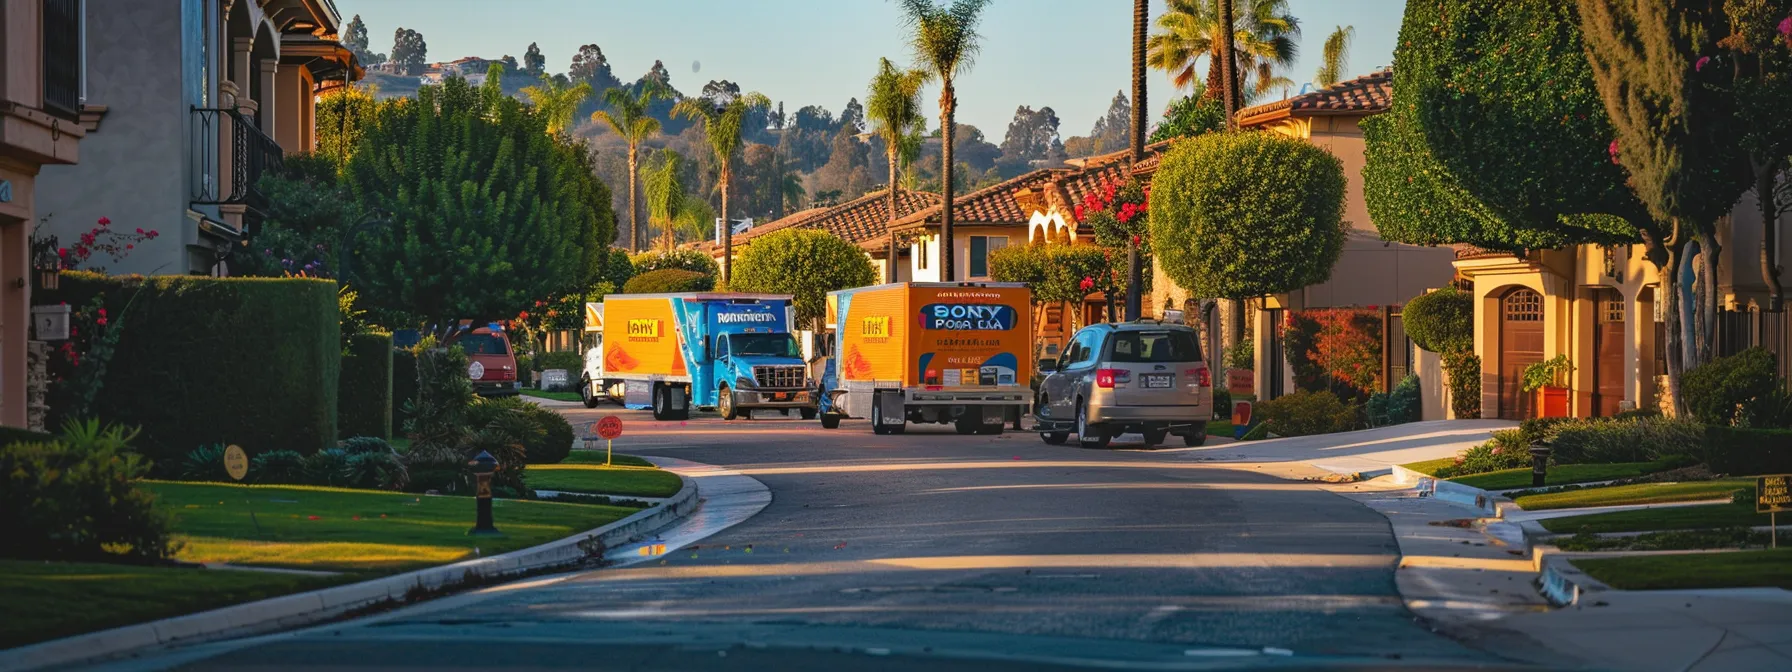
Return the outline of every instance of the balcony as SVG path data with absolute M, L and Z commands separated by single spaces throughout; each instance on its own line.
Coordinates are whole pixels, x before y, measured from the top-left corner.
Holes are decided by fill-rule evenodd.
M 256 186 L 263 174 L 278 172 L 283 166 L 283 149 L 277 142 L 260 130 L 253 119 L 233 109 L 194 107 L 192 111 L 194 124 L 192 149 L 195 174 L 192 203 L 196 205 L 223 205 L 240 204 L 259 214 L 266 206 L 265 196 Z
M 41 39 L 43 76 L 42 91 L 44 112 L 71 121 L 79 121 L 82 91 L 82 23 L 81 0 L 43 0 L 42 29 Z

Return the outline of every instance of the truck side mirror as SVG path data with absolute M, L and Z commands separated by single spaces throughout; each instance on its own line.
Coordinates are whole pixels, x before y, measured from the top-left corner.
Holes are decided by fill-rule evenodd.
M 1058 360 L 1054 358 L 1040 358 L 1037 363 L 1037 369 L 1044 373 L 1051 373 L 1057 370 Z

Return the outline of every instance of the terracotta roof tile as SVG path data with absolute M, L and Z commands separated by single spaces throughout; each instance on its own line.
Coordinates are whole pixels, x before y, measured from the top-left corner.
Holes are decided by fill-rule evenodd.
M 767 233 L 794 228 L 825 230 L 855 244 L 882 237 L 888 230 L 888 203 L 886 190 L 879 190 L 835 206 L 806 209 L 771 222 L 754 227 L 734 237 L 734 244 L 739 246 Z M 902 190 L 898 196 L 898 216 L 904 216 L 941 202 L 940 195 L 929 192 Z M 706 241 L 700 248 L 719 255 L 719 246 Z
M 1338 83 L 1330 87 L 1279 101 L 1240 110 L 1237 115 L 1240 124 L 1247 126 L 1287 116 L 1313 116 L 1333 114 L 1370 114 L 1385 111 L 1389 108 L 1393 88 L 1392 69 L 1388 68 Z
M 1008 225 L 1025 226 L 1032 213 L 1024 210 L 1014 197 L 1014 192 L 1021 188 L 1040 186 L 1050 181 L 1054 176 L 1064 174 L 1068 169 L 1038 169 L 985 188 L 954 198 L 954 223 L 986 225 Z M 935 204 L 904 217 L 896 222 L 891 228 L 898 231 L 934 225 L 940 221 L 941 206 Z

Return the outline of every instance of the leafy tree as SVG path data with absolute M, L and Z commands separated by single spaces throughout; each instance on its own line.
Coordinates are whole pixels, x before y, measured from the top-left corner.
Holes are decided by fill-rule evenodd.
M 1717 44 L 1727 50 L 1719 60 L 1735 67 L 1735 79 L 1728 88 L 1737 97 L 1738 115 L 1744 128 L 1743 145 L 1747 152 L 1760 221 L 1774 223 L 1792 203 L 1792 181 L 1784 178 L 1788 155 L 1792 153 L 1792 116 L 1784 113 L 1792 107 L 1792 17 L 1792 0 L 1741 0 L 1724 3 L 1724 10 L 1729 19 L 1730 34 Z M 1779 243 L 1779 226 L 1765 225 L 1760 250 L 1760 267 L 1768 288 L 1767 311 L 1781 312 L 1784 292 L 1780 278 L 1784 269 L 1776 260 Z
M 942 202 L 940 227 L 941 259 L 941 278 L 949 282 L 957 279 L 954 268 L 954 143 L 957 98 L 954 84 L 955 78 L 970 68 L 979 49 L 977 27 L 982 12 L 990 0 L 955 0 L 948 6 L 936 6 L 932 0 L 901 0 L 911 32 L 910 41 L 917 63 L 939 79 L 942 86 L 939 103 L 942 135 L 940 170 Z
M 362 65 L 367 66 L 380 64 L 386 60 L 385 54 L 371 52 L 369 38 L 365 25 L 357 13 L 342 29 L 343 45 L 351 51 Z
M 1208 97 L 1185 96 L 1175 100 L 1167 107 L 1162 121 L 1156 127 L 1148 140 L 1153 143 L 1173 138 L 1194 136 L 1221 130 L 1226 126 L 1225 115 L 1221 105 L 1216 101 Z
M 989 254 L 990 277 L 999 282 L 1022 282 L 1030 287 L 1036 315 L 1045 304 L 1068 303 L 1072 307 L 1064 312 L 1072 317 L 1076 327 L 1080 327 L 1081 305 L 1092 293 L 1117 291 L 1116 274 L 1109 251 L 1097 246 L 1042 243 L 1037 242 L 1005 247 Z M 1043 327 L 1043 321 L 1036 321 L 1035 329 Z
M 868 256 L 855 245 L 831 233 L 819 230 L 790 228 L 757 237 L 745 248 L 736 264 L 738 268 L 727 288 L 733 291 L 785 294 L 792 295 L 798 323 L 814 323 L 818 331 L 826 306 L 826 294 L 831 291 L 875 284 L 876 274 Z
M 797 130 L 808 131 L 821 131 L 831 134 L 837 127 L 831 112 L 819 105 L 809 105 L 798 109 L 794 116 L 793 125 Z
M 1354 26 L 1339 26 L 1327 38 L 1323 46 L 1321 65 L 1315 76 L 1314 84 L 1321 88 L 1329 87 L 1343 80 L 1346 75 L 1349 44 L 1355 35 Z
M 391 53 L 390 60 L 397 64 L 399 75 L 416 75 L 422 73 L 427 57 L 427 45 L 422 35 L 416 31 L 400 27 L 395 30 L 393 47 Z
M 1230 0 L 1234 15 L 1231 30 L 1225 29 L 1220 10 L 1221 0 L 1168 0 L 1167 10 L 1158 20 L 1159 31 L 1148 41 L 1150 67 L 1169 73 L 1175 86 L 1179 88 L 1190 86 L 1195 81 L 1197 64 L 1204 58 L 1208 61 L 1203 97 L 1218 101 L 1223 98 L 1222 69 L 1211 66 L 1222 61 L 1220 54 L 1227 42 L 1214 36 L 1231 33 L 1233 52 L 1238 71 L 1252 82 L 1248 88 L 1241 82 L 1234 82 L 1234 95 L 1239 100 L 1247 100 L 1293 83 L 1277 71 L 1292 66 L 1298 54 L 1299 20 L 1289 13 L 1288 0 Z
M 354 253 L 357 287 L 370 307 L 404 312 L 442 324 L 458 319 L 494 319 L 514 315 L 539 298 L 582 289 L 602 264 L 605 243 L 614 237 L 614 224 L 604 225 L 609 195 L 593 174 L 586 148 L 547 134 L 548 120 L 535 109 L 501 93 L 501 66 L 493 66 L 483 87 L 476 90 L 457 77 L 440 86 L 421 86 L 415 99 L 398 99 L 380 106 L 345 169 L 345 179 L 361 211 L 383 213 L 383 224 L 362 233 Z
M 1117 92 L 1104 116 L 1096 121 L 1089 136 L 1091 143 L 1087 152 L 1079 155 L 1084 156 L 1118 151 L 1129 147 L 1132 106 L 1123 92 Z M 1064 142 L 1064 151 L 1068 154 L 1076 155 L 1070 151 L 1070 140 Z
M 1031 163 L 1035 161 L 1054 161 L 1063 159 L 1064 151 L 1058 133 L 1059 119 L 1049 106 L 1036 110 L 1024 105 L 1018 107 L 1000 147 L 1001 155 L 997 165 L 1002 166 L 1004 176 L 1018 175 L 1031 168 Z
M 339 168 L 346 163 L 363 136 L 365 126 L 374 115 L 377 104 L 369 87 L 348 86 L 337 88 L 317 98 L 314 114 L 317 154 L 330 160 Z
M 855 134 L 865 132 L 865 109 L 855 96 L 849 100 L 838 120 L 840 128 L 846 129 Z
M 675 249 L 676 242 L 673 230 L 688 201 L 682 176 L 684 165 L 683 157 L 673 150 L 667 149 L 659 152 L 659 157 L 649 169 L 645 179 L 645 195 L 649 224 L 658 227 L 661 233 L 661 250 Z
M 830 145 L 829 161 L 814 173 L 813 184 L 817 192 L 828 191 L 839 192 L 842 201 L 857 198 L 870 190 L 875 183 L 871 161 L 870 147 L 859 139 L 851 129 L 843 126 L 836 132 Z
M 892 223 L 898 218 L 900 189 L 899 170 L 901 164 L 912 161 L 919 150 L 920 136 L 925 126 L 920 91 L 927 79 L 926 72 L 919 70 L 901 70 L 887 58 L 881 58 L 878 71 L 871 82 L 867 99 L 867 115 L 872 131 L 884 141 L 888 172 L 887 193 L 887 218 Z M 896 236 L 891 235 L 887 255 L 887 281 L 893 283 L 898 279 Z
M 1439 290 L 1423 294 L 1408 301 L 1401 309 L 1402 324 L 1409 338 L 1422 349 L 1437 353 L 1451 353 L 1471 350 L 1473 346 L 1473 329 L 1474 307 L 1472 294 L 1449 286 Z
M 579 47 L 572 59 L 567 75 L 573 83 L 589 84 L 594 91 L 604 91 L 622 85 L 614 75 L 606 57 L 599 46 L 595 44 L 587 44 Z
M 545 59 L 536 42 L 531 42 L 528 46 L 523 57 L 523 72 L 533 78 L 540 79 L 545 75 Z
M 545 79 L 538 85 L 523 87 L 521 91 L 537 109 L 538 113 L 547 120 L 547 129 L 550 134 L 565 133 L 571 125 L 577 108 L 592 92 L 589 84 L 581 83 L 576 86 L 567 87 L 553 79 Z
M 725 105 L 741 95 L 741 90 L 738 84 L 725 80 L 712 80 L 703 87 L 699 96 L 714 106 L 721 106 Z
M 649 115 L 649 109 L 653 101 L 666 95 L 663 88 L 651 86 L 632 92 L 617 88 L 608 89 L 604 95 L 608 108 L 593 113 L 592 120 L 604 122 L 628 144 L 628 206 L 630 225 L 629 245 L 631 251 L 640 252 L 644 231 L 641 226 L 638 184 L 639 168 L 639 150 L 641 143 L 659 132 L 661 128 L 659 120 Z
M 720 216 L 726 221 L 729 216 L 729 189 L 732 177 L 733 157 L 742 145 L 743 121 L 753 108 L 769 107 L 770 101 L 762 94 L 753 92 L 741 96 L 720 107 L 712 107 L 698 99 L 681 100 L 674 108 L 674 114 L 701 123 L 708 145 L 719 165 L 719 187 L 721 194 Z M 723 250 L 725 259 L 732 259 L 732 225 L 723 226 Z M 722 281 L 726 285 L 730 280 L 732 264 L 723 267 Z
M 1214 133 L 1178 143 L 1165 155 L 1154 179 L 1154 197 L 1150 210 L 1150 232 L 1156 254 L 1170 280 L 1198 295 L 1238 300 L 1290 291 L 1327 280 L 1342 250 L 1345 232 L 1341 221 L 1345 180 L 1341 162 L 1327 151 L 1300 140 L 1269 133 Z

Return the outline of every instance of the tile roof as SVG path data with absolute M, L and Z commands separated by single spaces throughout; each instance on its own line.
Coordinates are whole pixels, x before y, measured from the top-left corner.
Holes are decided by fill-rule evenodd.
M 1304 116 L 1370 114 L 1386 111 L 1389 107 L 1393 87 L 1392 68 L 1384 69 L 1319 90 L 1279 101 L 1240 110 L 1237 115 L 1240 126 L 1249 126 L 1291 116 Z
M 1044 168 L 1035 170 L 999 183 L 955 198 L 953 207 L 955 223 L 1007 225 L 1024 226 L 1029 220 L 1031 212 L 1023 208 L 1015 198 L 1015 192 L 1021 188 L 1042 186 L 1056 176 L 1066 173 L 1069 169 Z M 921 228 L 939 223 L 941 208 L 938 203 L 903 217 L 889 228 L 898 231 Z
M 795 228 L 825 230 L 855 244 L 878 238 L 886 234 L 889 222 L 887 190 L 880 189 L 836 206 L 812 208 L 797 212 L 771 222 L 754 227 L 734 237 L 735 246 L 745 244 L 760 236 L 776 231 Z M 941 202 L 941 195 L 929 192 L 905 190 L 898 193 L 898 216 L 905 216 Z M 701 248 L 719 255 L 719 247 L 706 241 Z

